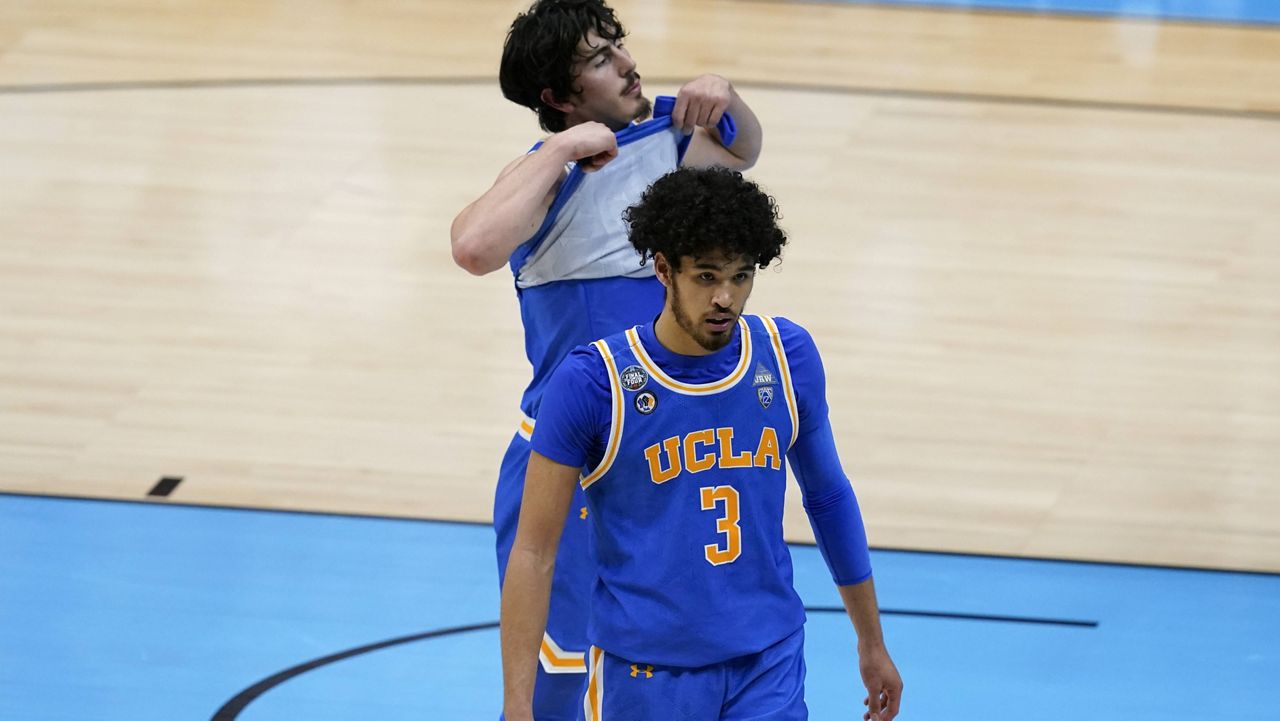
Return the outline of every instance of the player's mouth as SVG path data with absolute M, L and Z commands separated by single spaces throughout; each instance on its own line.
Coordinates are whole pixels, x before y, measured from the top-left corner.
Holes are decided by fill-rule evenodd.
M 629 85 L 623 93 L 624 96 L 631 97 L 640 97 L 642 93 L 642 87 L 641 82 L 637 79 L 633 84 Z
M 706 321 L 706 325 L 711 332 L 717 334 L 726 332 L 733 328 L 736 321 L 736 315 L 732 314 L 715 314 L 708 317 Z

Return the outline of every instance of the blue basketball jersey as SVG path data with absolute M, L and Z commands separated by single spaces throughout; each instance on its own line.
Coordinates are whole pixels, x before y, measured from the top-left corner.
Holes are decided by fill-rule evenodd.
M 672 126 L 668 116 L 626 127 L 617 133 L 618 156 L 600 170 L 587 174 L 573 163 L 537 233 L 515 250 L 509 262 L 515 281 L 525 333 L 526 354 L 533 368 L 533 377 L 520 403 L 528 425 L 532 424 L 543 387 L 551 372 L 573 348 L 653 319 L 661 309 L 665 291 L 650 265 L 641 265 L 641 258 L 630 242 L 622 215 L 656 179 L 680 166 L 689 138 Z
M 799 423 L 795 394 L 778 328 L 771 319 L 743 315 L 740 322 L 738 361 L 726 377 L 703 383 L 678 382 L 654 362 L 636 328 L 594 343 L 607 369 L 611 403 L 607 438 L 601 439 L 599 460 L 581 477 L 592 519 L 597 566 L 588 634 L 592 644 L 618 656 L 656 664 L 697 667 L 760 651 L 795 632 L 804 622 L 804 608 L 793 587 L 791 561 L 781 530 L 786 482 L 785 455 L 797 438 Z

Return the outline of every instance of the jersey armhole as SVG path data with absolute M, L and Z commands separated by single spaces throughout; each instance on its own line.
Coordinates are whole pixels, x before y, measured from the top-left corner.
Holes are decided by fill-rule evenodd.
M 796 441 L 800 432 L 798 408 L 789 364 L 777 325 L 773 317 L 760 316 L 770 338 L 770 343 L 777 361 L 785 398 L 792 423 L 792 430 L 791 439 L 787 449 L 789 451 Z
M 602 356 L 609 380 L 611 401 L 610 429 L 607 443 L 600 463 L 589 473 L 581 477 L 580 484 L 584 490 L 593 484 L 609 470 L 616 457 L 623 429 L 624 417 L 623 395 L 619 383 L 618 373 L 611 349 L 603 339 L 591 343 Z

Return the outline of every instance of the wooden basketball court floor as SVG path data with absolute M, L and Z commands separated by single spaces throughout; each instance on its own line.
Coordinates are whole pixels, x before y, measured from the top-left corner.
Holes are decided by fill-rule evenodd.
M 650 93 L 712 70 L 731 78 L 765 124 L 765 153 L 751 175 L 777 196 L 793 241 L 781 266 L 760 276 L 750 310 L 792 317 L 812 329 L 825 356 L 836 435 L 877 548 L 1263 572 L 1205 575 L 1211 588 L 1270 582 L 1280 567 L 1280 90 L 1280 29 L 1247 15 L 1194 20 L 881 6 L 708 1 L 616 2 Z M 123 548 L 111 569 L 165 557 L 165 534 L 150 538 L 146 556 L 117 536 L 154 523 L 151 506 L 68 500 L 84 498 L 142 501 L 162 476 L 183 478 L 157 510 L 197 524 L 232 512 L 171 507 L 187 504 L 377 516 L 486 523 L 498 457 L 518 418 L 515 401 L 528 372 L 508 276 L 469 277 L 449 261 L 449 220 L 538 135 L 531 116 L 501 99 L 493 77 L 503 32 L 523 2 L 155 2 L 110 0 L 0 4 L 0 491 L 0 539 L 11 580 L 0 607 L 0 680 L 17 718 L 90 717 L 37 712 L 43 691 L 74 702 L 52 676 L 35 693 L 20 669 L 95 669 L 14 640 L 29 632 L 113 622 L 79 614 L 91 601 L 22 594 L 87 572 Z M 137 674 L 172 661 L 193 673 L 221 673 L 226 693 L 291 664 L 401 633 L 495 619 L 442 611 L 408 629 L 362 628 L 237 669 L 238 645 L 211 670 L 167 658 L 111 658 Z M 310 548 L 319 529 L 262 532 L 203 594 L 229 604 L 267 568 L 251 562 L 279 544 Z M 1278 594 L 1253 590 L 1186 609 L 1188 626 L 1228 613 L 1258 621 Z M 1263 623 L 1240 631 L 1262 643 L 1236 658 L 1238 678 L 1276 669 L 1280 633 Z M 387 591 L 443 582 L 406 561 L 376 583 Z M 94 552 L 59 558 L 51 540 L 80 532 Z M 496 593 L 480 604 L 452 596 L 428 608 L 496 608 Z M 789 539 L 810 538 L 797 502 L 787 518 Z M 496 670 L 493 638 L 472 654 Z M 936 580 L 967 572 L 922 561 Z M 1150 642 L 1142 661 L 1180 652 Z M 880 558 L 982 559 L 879 552 Z M 161 569 L 191 563 L 178 546 Z M 448 559 L 459 540 L 431 539 Z M 1249 3 L 1178 3 L 1239 10 Z M 926 610 L 929 596 L 893 601 Z M 1159 588 L 1127 574 L 1125 588 Z M 1013 614 L 1001 602 L 970 607 Z M 465 577 L 469 556 L 449 565 Z

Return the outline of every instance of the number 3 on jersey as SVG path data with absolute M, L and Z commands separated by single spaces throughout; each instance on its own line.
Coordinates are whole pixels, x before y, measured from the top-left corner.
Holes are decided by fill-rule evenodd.
M 739 492 L 730 486 L 701 487 L 701 511 L 716 510 L 718 501 L 724 503 L 723 515 L 717 519 L 716 527 L 718 532 L 726 535 L 725 546 L 723 549 L 719 544 L 708 544 L 704 546 L 706 561 L 716 566 L 734 562 L 741 555 L 741 530 L 739 526 Z

